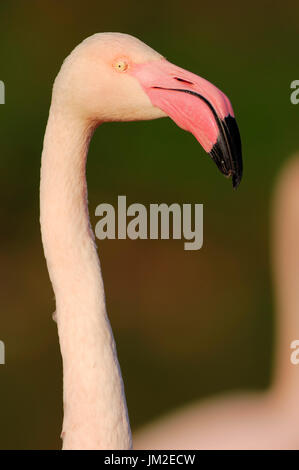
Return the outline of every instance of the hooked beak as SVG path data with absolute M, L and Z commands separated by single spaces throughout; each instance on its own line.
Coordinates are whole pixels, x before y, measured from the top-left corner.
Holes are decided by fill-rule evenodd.
M 233 187 L 237 189 L 242 177 L 242 155 L 240 135 L 231 104 L 226 95 L 208 81 L 169 62 L 165 58 L 143 64 L 136 64 L 131 71 L 131 75 L 135 76 L 150 99 L 153 105 L 159 108 L 175 121 L 178 126 L 192 133 L 216 164 L 220 171 L 226 176 L 232 178 Z

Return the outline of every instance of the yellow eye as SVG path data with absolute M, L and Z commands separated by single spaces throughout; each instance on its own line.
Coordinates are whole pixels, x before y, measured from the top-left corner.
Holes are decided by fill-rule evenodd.
M 126 71 L 128 67 L 128 63 L 124 60 L 119 60 L 115 62 L 114 67 L 117 71 L 122 72 Z

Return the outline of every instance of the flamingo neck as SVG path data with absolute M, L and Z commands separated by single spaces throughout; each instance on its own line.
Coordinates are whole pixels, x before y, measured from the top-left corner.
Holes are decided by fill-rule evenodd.
M 43 244 L 48 268 L 56 299 L 56 315 L 63 366 L 64 419 L 62 436 L 64 449 L 127 449 L 131 447 L 131 435 L 121 374 L 117 357 L 114 339 L 106 312 L 104 289 L 100 266 L 89 221 L 87 199 L 87 190 L 85 172 L 87 151 L 94 126 L 73 116 L 68 116 L 56 106 L 52 105 L 47 126 L 42 157 L 40 196 L 41 226 Z
M 299 380 L 299 365 L 292 362 L 293 352 L 298 358 L 298 351 L 299 321 L 299 306 L 298 283 L 299 276 L 298 265 L 298 238 L 299 228 L 297 194 L 294 190 L 292 184 L 287 180 L 290 186 L 284 187 L 287 183 L 283 181 L 276 196 L 273 228 L 274 236 L 273 246 L 274 272 L 277 311 L 276 332 L 276 353 L 274 375 L 274 389 L 281 403 L 284 403 L 293 416 L 299 416 L 298 394 Z

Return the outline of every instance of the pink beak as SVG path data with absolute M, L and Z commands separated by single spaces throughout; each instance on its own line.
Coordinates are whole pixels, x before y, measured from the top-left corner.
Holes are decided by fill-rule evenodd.
M 238 186 L 242 177 L 242 153 L 240 136 L 230 101 L 218 88 L 206 80 L 171 63 L 164 59 L 133 65 L 131 73 L 139 82 L 149 97 L 153 105 L 159 108 L 175 121 L 178 126 L 187 131 L 191 132 L 214 161 L 222 173 L 228 177 L 232 177 L 233 188 Z

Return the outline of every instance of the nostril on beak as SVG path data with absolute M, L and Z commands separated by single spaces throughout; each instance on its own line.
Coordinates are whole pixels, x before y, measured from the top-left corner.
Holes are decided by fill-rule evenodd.
M 178 77 L 174 77 L 174 79 L 180 82 L 192 85 L 194 84 L 192 82 Z

